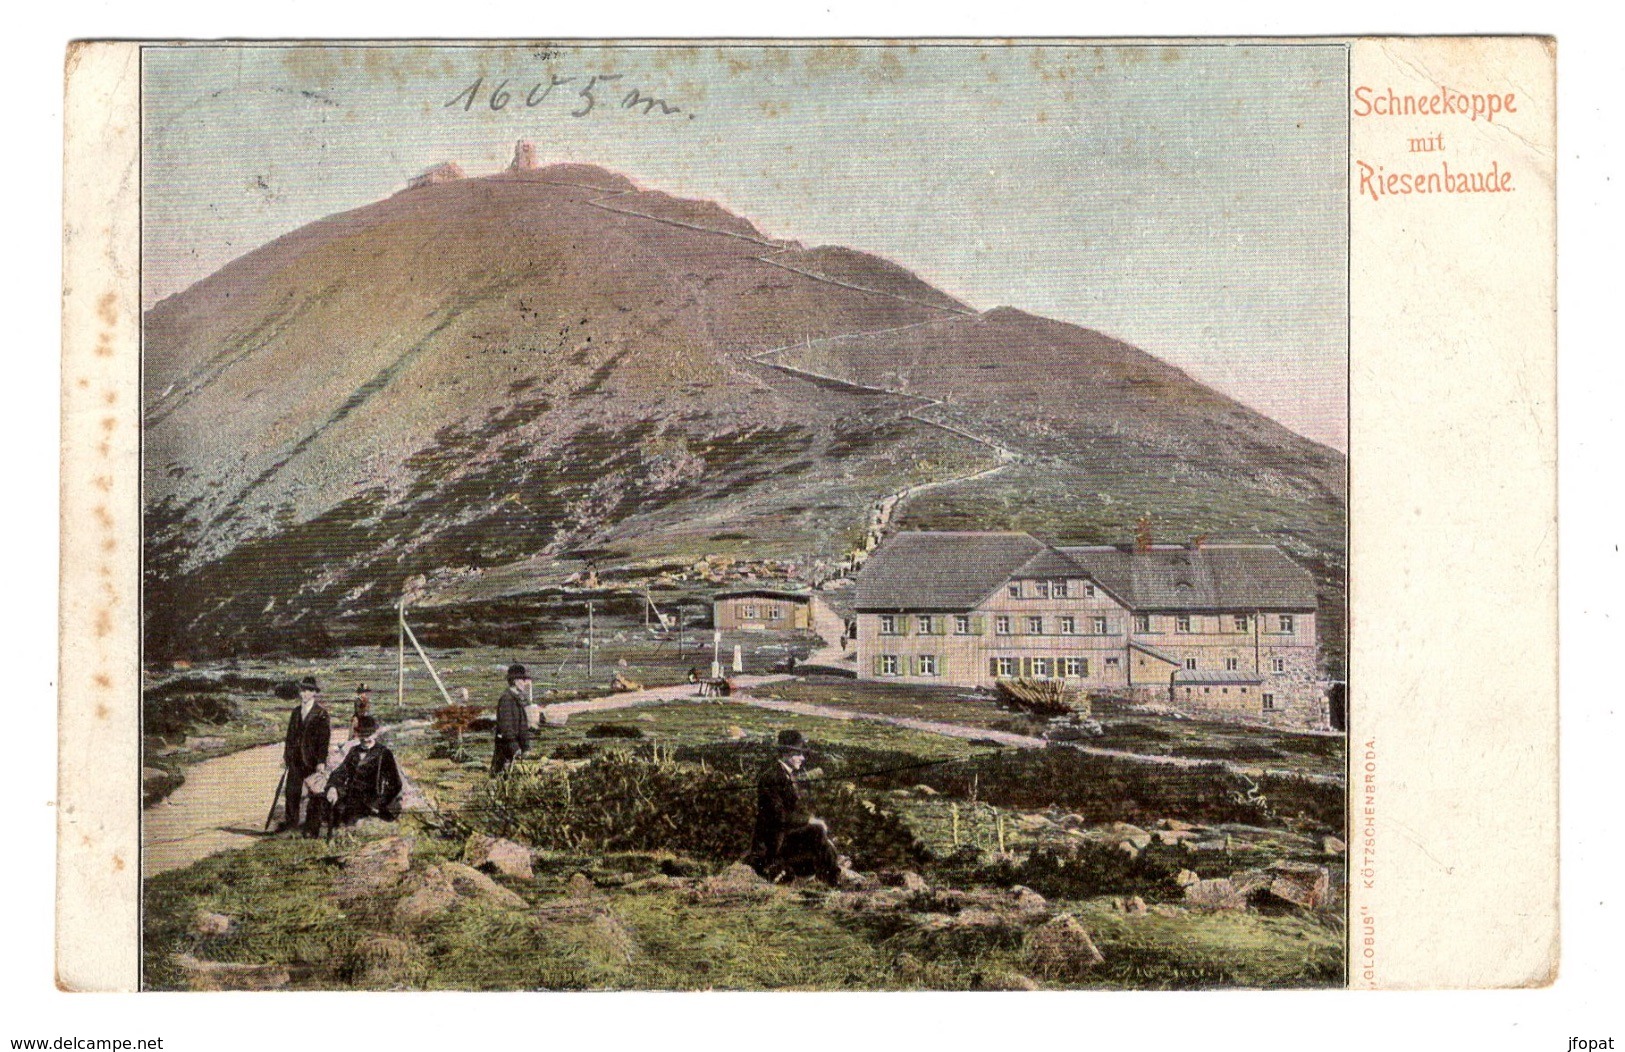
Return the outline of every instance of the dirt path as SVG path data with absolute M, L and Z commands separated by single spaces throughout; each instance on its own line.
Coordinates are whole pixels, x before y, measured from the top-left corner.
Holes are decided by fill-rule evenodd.
M 260 838 L 281 772 L 281 744 L 269 744 L 206 760 L 187 769 L 185 782 L 161 802 L 143 812 L 143 877 L 184 867 L 217 852 L 244 847 Z

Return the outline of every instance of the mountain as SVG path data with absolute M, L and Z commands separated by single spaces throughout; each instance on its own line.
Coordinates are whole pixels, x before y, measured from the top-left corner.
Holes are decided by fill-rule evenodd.
M 1196 535 L 1272 538 L 1318 574 L 1327 601 L 1341 607 L 1345 460 L 1134 348 L 1098 333 L 1005 308 L 979 313 L 896 264 L 856 250 L 775 239 L 717 205 L 641 189 L 624 176 L 588 165 L 535 165 L 523 151 L 508 172 L 472 179 L 443 164 L 386 200 L 315 222 L 249 253 L 146 313 L 144 362 L 147 647 L 150 657 L 309 647 L 352 636 L 410 587 L 427 603 L 466 604 L 556 587 L 589 566 L 609 580 L 701 587 L 731 558 L 737 573 L 824 577 L 878 530 L 944 526 L 1027 529 L 1060 542 L 1124 541 L 1144 515 L 1170 540 Z

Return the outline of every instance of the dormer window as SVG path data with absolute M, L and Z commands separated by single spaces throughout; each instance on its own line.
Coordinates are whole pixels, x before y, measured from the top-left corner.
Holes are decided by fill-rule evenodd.
M 1011 581 L 1008 586 L 1008 593 L 1011 598 L 1022 598 L 1022 586 L 1020 581 Z

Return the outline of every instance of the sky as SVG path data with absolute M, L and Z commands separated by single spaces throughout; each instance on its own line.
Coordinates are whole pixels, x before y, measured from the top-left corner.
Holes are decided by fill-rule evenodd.
M 254 248 L 313 220 L 381 199 L 433 164 L 455 160 L 470 176 L 501 170 L 521 137 L 534 141 L 540 160 L 603 164 L 647 188 L 716 201 L 774 237 L 851 247 L 889 258 L 980 310 L 1004 305 L 1100 330 L 1141 347 L 1306 436 L 1346 452 L 1346 52 L 1337 45 L 1056 45 L 784 46 L 221 47 L 147 48 L 143 56 L 143 301 L 148 307 Z

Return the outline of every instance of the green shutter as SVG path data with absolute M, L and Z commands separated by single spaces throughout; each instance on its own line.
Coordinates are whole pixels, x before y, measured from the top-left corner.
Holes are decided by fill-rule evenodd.
M 948 633 L 948 621 L 951 619 L 947 616 L 944 616 L 938 621 L 936 634 L 940 636 L 946 636 Z
M 1025 656 L 1021 658 L 1020 665 L 1021 675 L 1024 677 L 1030 677 L 1032 673 L 1032 659 Z
M 908 674 L 911 676 L 919 676 L 919 661 L 917 655 L 909 655 Z
M 878 676 L 883 675 L 882 656 L 877 654 L 873 656 L 873 674 Z
M 989 658 L 989 678 L 998 679 L 998 669 L 997 658 Z
M 971 626 L 972 634 L 979 636 L 985 634 L 985 618 L 980 615 L 974 615 L 971 619 Z

